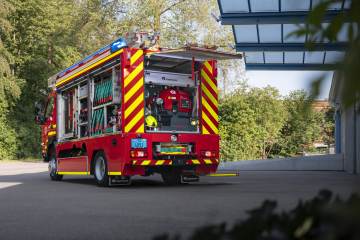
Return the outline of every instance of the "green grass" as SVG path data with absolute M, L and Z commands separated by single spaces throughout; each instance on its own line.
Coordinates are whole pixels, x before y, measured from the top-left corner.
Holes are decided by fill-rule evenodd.
M 0 162 L 28 162 L 39 161 L 43 161 L 43 158 L 28 158 L 26 159 L 0 159 Z

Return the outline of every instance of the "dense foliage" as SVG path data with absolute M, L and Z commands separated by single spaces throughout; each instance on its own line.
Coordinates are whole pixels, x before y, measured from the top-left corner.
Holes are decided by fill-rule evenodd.
M 275 138 L 280 136 L 280 132 L 287 117 L 287 113 L 284 108 L 278 90 L 269 86 L 263 89 L 251 87 L 245 82 L 241 82 L 237 89 L 219 99 L 219 128 L 222 141 L 231 142 L 257 140 L 262 139 Z
M 351 240 L 360 239 L 360 230 L 359 226 L 360 218 L 360 194 L 352 194 L 348 200 L 343 200 L 337 197 L 332 201 L 332 193 L 327 190 L 321 190 L 317 196 L 309 201 L 299 203 L 297 207 L 289 211 L 279 213 L 275 210 L 277 206 L 276 201 L 265 200 L 261 206 L 248 212 L 250 216 L 246 219 L 237 223 L 232 227 L 228 228 L 226 223 L 198 228 L 188 240 L 221 240 L 225 239 L 230 240 L 236 239 L 259 240 L 289 240 L 293 239 L 312 240 L 324 240 L 347 239 Z M 170 240 L 168 239 L 179 240 L 179 236 L 171 238 L 167 235 L 156 237 L 152 239 L 156 240 Z
M 303 90 L 292 91 L 288 96 L 281 96 L 275 88 L 268 86 L 262 89 L 248 86 L 246 82 L 240 82 L 237 88 L 230 93 L 219 98 L 219 127 L 221 139 L 221 155 L 224 161 L 244 160 L 273 157 L 290 157 L 298 155 L 305 151 L 310 152 L 315 151 L 314 143 L 319 140 L 323 140 L 329 146 L 333 145 L 333 137 L 334 121 L 332 116 L 334 107 L 325 108 L 321 112 L 317 112 L 314 107 L 316 99 L 314 94 L 308 93 Z

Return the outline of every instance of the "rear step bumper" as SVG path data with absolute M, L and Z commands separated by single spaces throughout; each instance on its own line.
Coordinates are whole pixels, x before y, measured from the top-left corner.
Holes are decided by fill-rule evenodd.
M 140 166 L 159 165 L 165 165 L 180 166 L 189 165 L 208 164 L 218 164 L 220 160 L 216 159 L 200 159 L 202 160 L 196 159 L 187 160 L 185 159 L 176 159 L 174 160 L 132 160 L 132 165 L 135 166 Z

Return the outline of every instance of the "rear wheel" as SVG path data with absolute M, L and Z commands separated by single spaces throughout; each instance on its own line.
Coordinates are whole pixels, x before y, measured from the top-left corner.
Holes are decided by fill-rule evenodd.
M 99 187 L 102 187 L 109 186 L 109 181 L 107 161 L 106 157 L 103 151 L 98 151 L 95 157 L 94 176 L 95 179 Z
M 51 153 L 50 159 L 48 164 L 48 168 L 50 175 L 51 180 L 54 181 L 61 181 L 63 177 L 63 175 L 58 175 L 57 172 L 56 157 L 54 153 L 52 155 Z
M 166 184 L 171 185 L 180 184 L 181 182 L 181 169 L 179 168 L 173 167 L 171 166 L 167 166 L 162 170 L 161 175 L 163 180 Z

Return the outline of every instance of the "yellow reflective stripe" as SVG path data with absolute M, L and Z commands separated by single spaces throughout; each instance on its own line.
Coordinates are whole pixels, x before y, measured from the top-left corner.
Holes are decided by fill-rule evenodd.
M 144 131 L 144 122 L 136 131 L 136 133 L 143 133 Z
M 215 134 L 218 134 L 218 130 L 212 122 L 202 110 L 202 116 L 205 121 L 211 128 Z
M 233 174 L 209 174 L 209 176 L 214 176 L 212 177 L 221 176 L 239 176 L 239 174 L 237 173 Z
M 141 163 L 141 165 L 149 165 L 151 161 L 154 161 L 152 160 L 133 160 L 133 165 L 140 166 L 135 164 L 137 163 L 136 162 L 140 161 Z M 157 162 L 153 165 L 163 165 L 163 163 L 167 160 L 157 160 Z M 171 165 L 172 163 L 172 162 L 171 160 L 169 164 L 166 165 Z
M 55 135 L 56 133 L 56 131 L 51 131 L 53 132 L 49 132 L 48 135 Z
M 211 161 L 215 161 L 213 160 L 207 159 L 203 159 L 203 162 L 204 160 L 206 164 L 216 164 Z M 190 159 L 193 163 L 194 164 L 202 164 L 199 160 L 195 159 Z M 216 159 L 216 161 L 215 159 L 216 163 L 217 163 L 220 161 Z M 188 162 L 187 164 L 189 164 Z
M 125 95 L 124 100 L 125 103 L 130 99 L 139 88 L 143 86 L 143 76 Z
M 51 126 L 53 127 L 51 128 L 56 128 L 56 124 Z
M 203 77 L 206 81 L 211 87 L 214 91 L 216 93 L 218 93 L 217 88 L 217 87 L 209 77 L 203 70 L 202 73 L 201 73 Z
M 121 172 L 108 172 L 108 175 L 121 175 Z
M 55 85 L 57 86 L 67 81 L 72 78 L 76 78 L 75 77 L 80 75 L 85 72 L 86 72 L 90 69 L 96 66 L 101 64 L 111 58 L 123 52 L 123 49 L 119 50 L 121 51 L 116 52 L 101 60 L 80 71 L 76 73 L 73 75 L 72 75 L 58 83 Z
M 135 124 L 144 116 L 144 109 L 141 109 L 137 115 L 127 124 L 125 128 L 125 132 L 126 132 L 130 131 Z
M 46 139 L 46 144 L 48 141 L 48 139 Z
M 210 133 L 205 127 L 204 125 L 203 127 L 203 134 L 210 134 Z
M 208 70 L 212 75 L 212 67 L 207 60 L 204 65 Z
M 127 76 L 124 81 L 124 87 L 125 87 L 140 73 L 143 69 L 144 68 L 139 66 L 131 72 L 130 75 Z
M 58 172 L 59 175 L 88 175 L 91 173 L 85 172 Z
M 44 149 L 47 149 L 47 146 L 45 146 Z
M 214 119 L 218 122 L 218 116 L 213 109 L 206 101 L 202 96 L 202 98 L 203 104 L 205 107 L 210 113 Z
M 138 50 L 131 58 L 131 65 L 132 65 L 140 58 L 143 53 L 143 51 L 142 50 Z
M 141 93 L 141 94 L 125 111 L 125 119 L 129 116 L 138 105 L 142 103 L 144 95 L 144 93 Z
M 209 91 L 203 83 L 202 84 L 202 89 L 206 95 L 210 98 L 211 102 L 217 107 L 218 107 L 218 101 L 214 98 L 213 94 Z

